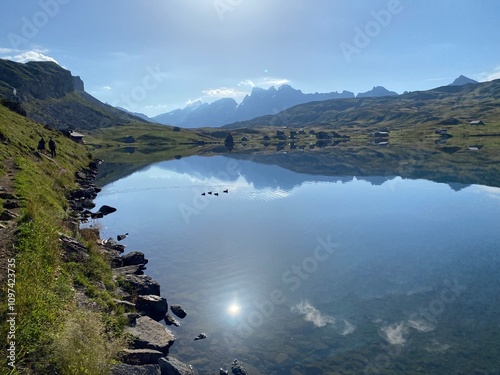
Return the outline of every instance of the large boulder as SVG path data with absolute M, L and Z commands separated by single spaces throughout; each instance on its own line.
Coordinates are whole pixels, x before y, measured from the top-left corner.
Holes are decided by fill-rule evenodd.
M 134 349 L 151 349 L 159 351 L 166 355 L 170 347 L 174 343 L 175 339 L 171 331 L 170 331 L 162 324 L 154 320 L 147 316 L 142 316 L 135 319 L 131 326 L 126 328 L 124 331 L 132 336 Z
M 158 362 L 161 370 L 161 375 L 195 375 L 193 368 L 189 365 L 186 364 L 171 356 L 160 358 Z
M 129 293 L 133 291 L 139 295 L 160 295 L 160 286 L 158 282 L 149 276 L 145 275 L 133 275 L 129 274 L 124 277 L 124 281 L 126 285 L 125 290 Z
M 141 252 L 135 251 L 133 252 L 132 252 L 122 256 L 123 261 L 123 265 L 125 266 L 142 264 L 143 265 L 148 263 L 148 259 L 145 259 L 145 255 Z
M 164 318 L 168 310 L 167 300 L 163 297 L 155 295 L 140 295 L 137 297 L 136 306 L 137 310 L 142 314 L 146 315 L 158 321 Z
M 170 310 L 171 308 L 172 313 L 181 319 L 185 318 L 187 316 L 187 312 L 179 305 L 171 305 Z

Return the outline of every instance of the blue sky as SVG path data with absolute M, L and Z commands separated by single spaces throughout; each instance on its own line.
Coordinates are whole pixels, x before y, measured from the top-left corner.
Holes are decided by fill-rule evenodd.
M 167 112 L 198 99 L 209 102 L 228 96 L 240 101 L 255 86 L 267 88 L 287 83 L 305 92 L 324 92 L 348 90 L 356 93 L 370 90 L 374 86 L 380 85 L 397 92 L 423 90 L 447 84 L 461 74 L 480 81 L 500 78 L 500 29 L 497 24 L 500 14 L 500 1 L 493 0 L 167 0 L 23 0 L 3 2 L 0 17 L 0 57 L 21 61 L 32 59 L 53 59 L 83 79 L 87 91 L 102 101 L 151 115 Z

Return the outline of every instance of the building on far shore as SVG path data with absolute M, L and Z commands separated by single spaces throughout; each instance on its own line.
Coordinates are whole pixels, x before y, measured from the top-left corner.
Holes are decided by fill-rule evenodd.
M 84 134 L 79 133 L 75 131 L 70 131 L 69 134 L 70 139 L 76 142 L 77 143 L 83 144 L 84 142 L 83 140 Z
M 469 125 L 484 125 L 486 124 L 482 121 L 480 120 L 473 120 L 475 121 L 471 121 L 470 120 Z

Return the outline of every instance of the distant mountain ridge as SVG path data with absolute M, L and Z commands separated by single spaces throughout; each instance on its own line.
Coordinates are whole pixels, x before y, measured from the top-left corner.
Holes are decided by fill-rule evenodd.
M 72 76 L 71 72 L 52 62 L 28 62 L 24 64 L 8 60 L 0 59 L 0 99 L 18 103 L 26 112 L 27 117 L 31 119 L 56 129 L 70 129 L 87 130 L 139 122 L 144 123 L 143 119 L 103 103 L 84 91 L 84 84 L 80 77 Z
M 453 123 L 466 123 L 472 120 L 495 121 L 500 117 L 500 79 L 492 81 L 474 84 L 443 86 L 431 90 L 411 92 L 396 96 L 370 97 L 331 100 L 301 104 L 288 109 L 277 114 L 264 116 L 247 121 L 238 122 L 224 126 L 226 128 L 257 128 L 273 126 L 297 128 L 311 126 L 319 126 L 329 129 L 335 129 L 343 126 L 358 127 L 364 127 L 371 126 L 395 128 L 426 123 L 444 124 L 453 119 Z
M 272 115 L 300 104 L 335 99 L 366 98 L 399 96 L 397 92 L 391 91 L 382 86 L 375 86 L 370 90 L 356 95 L 350 91 L 323 93 L 316 93 L 304 94 L 301 90 L 295 89 L 289 85 L 282 85 L 277 89 L 273 87 L 266 89 L 254 87 L 250 95 L 246 95 L 240 105 L 233 98 L 226 98 L 220 99 L 210 104 L 196 101 L 181 109 L 177 109 L 151 118 L 151 120 L 159 123 L 178 126 L 186 128 L 209 127 L 220 127 L 231 123 L 250 120 L 265 115 Z M 462 75 L 449 85 L 458 86 L 478 82 Z
M 274 86 L 266 90 L 258 87 L 254 87 L 250 95 L 246 95 L 240 105 L 233 98 L 226 98 L 220 99 L 210 104 L 199 101 L 193 103 L 182 109 L 177 109 L 173 111 L 153 117 L 153 120 L 163 124 L 174 125 L 187 128 L 206 127 L 219 127 L 232 122 L 239 121 L 249 120 L 256 117 L 268 114 L 274 114 L 298 104 L 316 101 L 345 98 L 355 98 L 354 93 L 348 91 L 324 93 L 311 93 L 305 94 L 300 90 L 295 89 L 289 85 L 282 85 L 277 90 Z

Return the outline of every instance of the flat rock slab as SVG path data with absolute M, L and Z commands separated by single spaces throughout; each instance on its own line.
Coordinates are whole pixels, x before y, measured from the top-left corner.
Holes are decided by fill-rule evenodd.
M 112 269 L 112 272 L 116 275 L 120 276 L 131 275 L 142 275 L 144 274 L 143 270 L 145 269 L 145 265 L 132 265 L 128 266 L 120 267 Z
M 191 366 L 188 365 L 171 356 L 160 358 L 158 362 L 160 366 L 162 375 L 195 375 L 195 373 Z
M 122 361 L 127 364 L 133 365 L 137 365 L 158 364 L 159 359 L 165 355 L 161 352 L 156 350 L 148 349 L 124 349 L 120 354 Z
M 159 365 L 142 365 L 144 366 L 136 365 L 122 364 L 118 364 L 113 366 L 110 372 L 110 375 L 162 375 Z
M 174 343 L 175 339 L 172 333 L 162 324 L 146 316 L 140 316 L 135 321 L 135 325 L 126 328 L 125 331 L 133 337 L 134 342 L 133 344 L 135 349 L 151 349 L 159 351 L 167 355 L 170 346 Z

